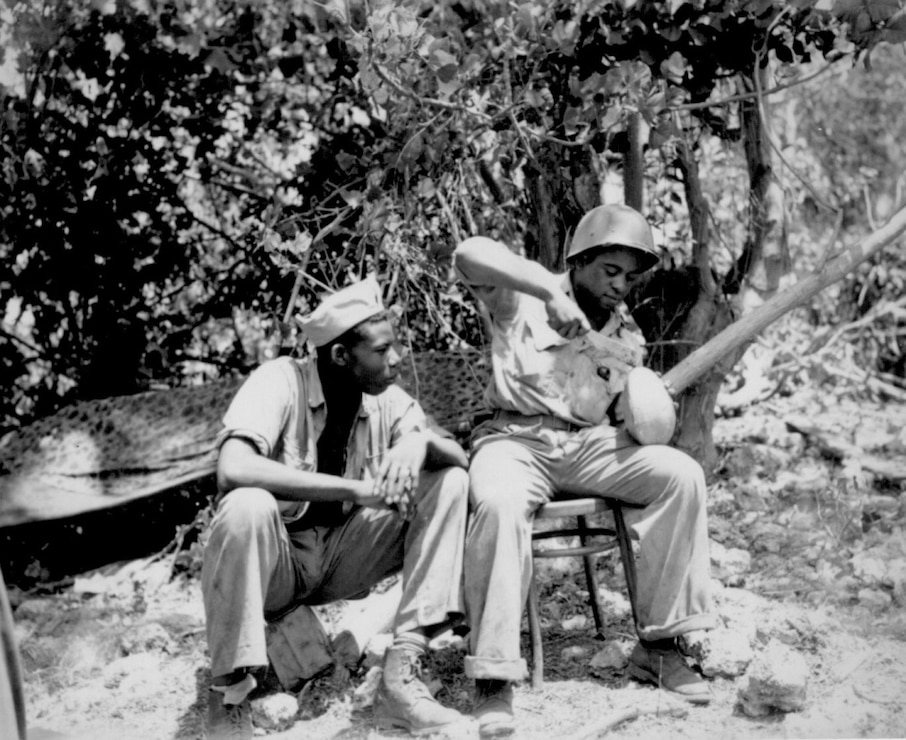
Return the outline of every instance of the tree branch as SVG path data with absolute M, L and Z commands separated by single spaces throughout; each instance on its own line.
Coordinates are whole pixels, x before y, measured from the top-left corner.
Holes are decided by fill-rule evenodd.
M 416 102 L 422 105 L 428 105 L 441 108 L 447 110 L 464 113 L 470 116 L 477 118 L 487 124 L 492 123 L 494 119 L 490 116 L 482 112 L 471 109 L 459 104 L 432 98 L 428 98 L 420 96 L 413 92 L 406 89 L 399 83 L 391 78 L 376 61 L 372 60 L 372 66 L 380 79 L 386 83 L 399 94 Z
M 842 253 L 824 265 L 816 272 L 776 295 L 754 311 L 729 326 L 666 373 L 662 378 L 674 395 L 682 391 L 729 353 L 747 343 L 775 320 L 833 283 L 841 279 L 859 264 L 871 257 L 906 231 L 906 206 L 892 216 L 886 224 L 859 242 L 846 248 Z
M 515 118 L 514 111 L 521 107 L 515 104 L 506 106 L 497 116 L 491 116 L 487 114 L 459 104 L 432 98 L 423 97 L 405 88 L 387 74 L 377 62 L 372 61 L 372 65 L 380 79 L 385 82 L 399 94 L 421 105 L 438 107 L 447 110 L 464 114 L 476 118 L 486 125 L 491 125 L 496 120 L 503 116 L 509 118 L 519 137 L 524 140 L 526 133 L 534 138 L 568 147 L 581 147 L 586 145 L 591 141 L 592 135 L 576 141 L 570 141 L 532 130 L 530 127 L 522 127 Z
M 44 350 L 35 345 L 30 343 L 4 328 L 0 327 L 0 333 L 17 343 L 34 352 L 40 357 L 46 357 L 49 355 Z
M 763 122 L 762 127 L 764 130 L 766 140 L 782 162 L 792 173 L 808 190 L 819 204 L 832 212 L 838 211 L 839 209 L 826 203 L 807 180 L 793 167 L 784 155 L 780 148 L 774 140 L 769 127 L 768 128 Z M 753 76 L 756 89 L 756 97 L 759 114 L 764 122 L 765 118 L 763 106 L 763 102 L 765 94 L 761 87 L 761 83 L 757 71 L 760 67 L 763 56 L 763 51 L 756 55 L 755 68 L 755 72 Z
M 667 106 L 666 110 L 675 111 L 687 111 L 700 110 L 723 105 L 755 99 L 759 96 L 759 92 L 751 92 L 734 95 L 715 101 L 706 101 L 699 103 L 691 103 Z M 806 83 L 823 74 L 833 66 L 838 60 L 830 62 L 813 74 L 792 82 L 779 85 L 762 92 L 765 97 Z

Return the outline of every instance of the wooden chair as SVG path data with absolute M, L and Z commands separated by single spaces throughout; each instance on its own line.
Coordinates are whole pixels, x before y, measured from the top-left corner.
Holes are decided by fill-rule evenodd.
M 582 557 L 585 573 L 590 605 L 598 634 L 603 636 L 603 619 L 598 595 L 594 556 L 619 547 L 634 620 L 637 624 L 635 600 L 636 592 L 636 573 L 634 556 L 628 530 L 625 523 L 621 502 L 605 498 L 563 498 L 554 500 L 543 506 L 536 512 L 535 521 L 555 519 L 575 519 L 575 526 L 563 526 L 540 531 L 536 528 L 532 536 L 533 543 L 552 538 L 579 537 L 579 547 L 533 548 L 533 558 Z M 539 597 L 535 569 L 533 568 L 527 606 L 531 646 L 531 680 L 533 688 L 540 688 L 543 684 L 544 659 L 539 614 Z M 585 517 L 610 510 L 614 520 L 614 527 L 589 527 Z

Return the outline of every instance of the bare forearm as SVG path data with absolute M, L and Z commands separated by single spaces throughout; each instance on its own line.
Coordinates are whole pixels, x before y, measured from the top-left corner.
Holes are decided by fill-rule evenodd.
M 546 301 L 556 292 L 560 290 L 559 278 L 538 263 L 515 254 L 502 243 L 486 237 L 477 236 L 467 239 L 459 244 L 454 253 L 454 260 L 460 269 L 474 284 L 500 287 L 519 291 Z
M 549 325 L 563 337 L 570 340 L 591 330 L 589 320 L 573 299 L 568 296 L 561 286 L 561 278 L 538 264 L 510 252 L 504 244 L 484 237 L 474 237 L 464 241 L 458 246 L 454 255 L 457 267 L 480 299 L 487 301 L 490 296 L 482 294 L 482 288 L 487 288 L 488 293 L 501 288 L 513 295 L 517 291 L 539 299 L 544 303 Z M 505 304 L 497 303 L 495 307 L 489 306 L 492 314 L 507 315 Z
M 225 492 L 242 487 L 257 487 L 266 489 L 278 499 L 301 501 L 337 501 L 356 500 L 371 487 L 365 482 L 328 474 L 298 470 L 282 463 L 257 454 L 228 448 L 229 440 L 222 450 L 218 461 L 217 478 L 219 488 Z
M 464 450 L 455 440 L 443 437 L 431 432 L 427 432 L 427 442 L 425 467 L 431 469 L 440 469 L 446 467 L 468 467 L 468 459 Z

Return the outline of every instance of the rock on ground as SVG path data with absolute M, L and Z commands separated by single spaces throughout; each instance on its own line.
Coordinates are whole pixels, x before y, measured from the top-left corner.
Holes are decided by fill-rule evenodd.
M 772 640 L 756 657 L 751 666 L 747 676 L 748 680 L 741 688 L 738 695 L 740 706 L 744 713 L 752 717 L 767 716 L 775 711 L 788 712 L 801 710 L 805 703 L 809 669 L 803 657 L 787 646 L 776 640 Z

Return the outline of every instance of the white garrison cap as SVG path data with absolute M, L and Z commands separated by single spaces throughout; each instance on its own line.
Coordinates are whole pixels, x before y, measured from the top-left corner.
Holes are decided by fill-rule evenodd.
M 327 344 L 363 321 L 384 311 L 380 288 L 373 275 L 359 282 L 354 283 L 324 298 L 319 306 L 307 316 L 298 318 L 298 323 L 309 340 L 317 347 Z

